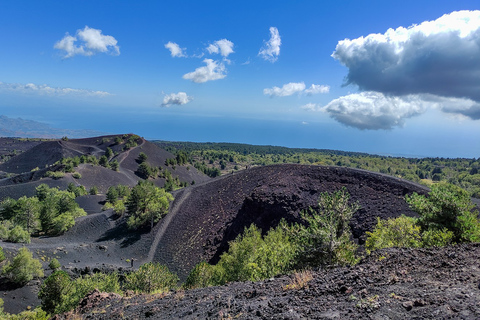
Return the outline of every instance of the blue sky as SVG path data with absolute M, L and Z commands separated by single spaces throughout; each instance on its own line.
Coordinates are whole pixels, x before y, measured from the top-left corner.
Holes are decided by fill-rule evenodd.
M 221 141 L 331 149 L 411 156 L 480 157 L 480 14 L 478 1 L 168 1 L 20 1 L 0 2 L 0 114 L 49 123 L 55 127 L 98 130 L 111 133 L 133 132 L 150 139 L 197 141 Z

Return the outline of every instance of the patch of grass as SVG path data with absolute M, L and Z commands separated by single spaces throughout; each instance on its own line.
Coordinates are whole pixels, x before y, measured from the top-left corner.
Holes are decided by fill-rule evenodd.
M 313 275 L 312 271 L 308 270 L 304 270 L 299 272 L 294 273 L 294 276 L 291 282 L 284 287 L 284 290 L 296 290 L 304 288 L 308 288 L 308 284 L 312 279 L 313 281 Z

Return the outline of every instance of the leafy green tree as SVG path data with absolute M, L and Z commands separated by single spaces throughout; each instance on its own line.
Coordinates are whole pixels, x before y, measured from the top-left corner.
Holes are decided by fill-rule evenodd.
M 113 152 L 111 148 L 107 147 L 105 154 L 105 156 L 108 158 L 106 159 L 110 159 L 113 155 Z
M 0 217 L 6 220 L 10 220 L 16 225 L 18 225 L 27 230 L 28 233 L 33 233 L 39 229 L 39 223 L 40 203 L 37 197 L 32 197 L 28 198 L 24 196 L 16 200 L 9 198 L 5 199 L 0 205 Z
M 108 168 L 109 166 L 108 158 L 104 155 L 100 157 L 99 161 L 99 165 L 103 166 L 104 167 Z
M 48 188 L 46 189 L 42 187 L 39 194 L 39 190 L 37 187 L 37 193 L 42 197 L 40 213 L 39 217 L 42 231 L 48 234 L 55 235 L 62 233 L 75 224 L 74 219 L 78 217 L 86 215 L 85 211 L 79 207 L 79 206 L 75 201 L 75 196 L 73 193 L 66 191 L 61 191 L 55 188 Z
M 144 179 L 148 179 L 153 173 L 152 169 L 148 163 L 144 162 L 142 162 L 139 166 L 137 170 L 137 175 Z
M 119 164 L 117 160 L 115 159 L 111 161 L 110 164 L 110 168 L 115 171 L 118 171 L 119 169 Z
M 133 229 L 141 227 L 150 222 L 150 228 L 153 229 L 153 225 L 157 222 L 168 212 L 169 206 L 169 202 L 173 200 L 173 196 L 163 189 L 156 187 L 151 181 L 139 181 L 137 185 L 132 190 L 127 200 L 126 205 L 129 215 L 130 215 L 127 222 L 128 226 Z
M 27 248 L 23 247 L 19 249 L 18 254 L 13 258 L 12 262 L 6 265 L 4 269 L 4 274 L 12 281 L 19 284 L 23 285 L 25 284 L 34 278 L 39 277 L 43 277 L 44 275 L 41 263 L 38 259 L 34 259 L 32 254 Z
M 298 259 L 300 264 L 305 263 L 311 266 L 326 264 L 353 264 L 357 262 L 356 254 L 357 246 L 351 239 L 351 232 L 349 223 L 354 213 L 360 208 L 357 203 L 349 204 L 349 194 L 344 186 L 342 189 L 333 193 L 321 193 L 318 203 L 318 210 L 310 209 L 301 213 L 301 217 L 306 221 L 307 225 L 297 224 L 294 229 L 295 239 L 298 243 L 300 250 Z
M 478 211 L 473 211 L 474 205 L 466 191 L 454 185 L 441 183 L 432 185 L 431 191 L 427 197 L 415 193 L 410 196 L 406 195 L 406 201 L 410 204 L 411 208 L 419 214 L 418 225 L 424 230 L 441 230 L 445 228 L 454 234 L 453 242 L 476 242 L 480 241 L 480 223 L 478 219 Z
M 125 283 L 126 289 L 133 290 L 137 292 L 150 293 L 161 293 L 166 292 L 176 287 L 179 280 L 178 276 L 170 271 L 167 267 L 158 263 L 149 262 L 143 265 L 136 271 L 127 275 Z
M 41 301 L 42 309 L 52 314 L 57 314 L 68 311 L 68 302 L 72 293 L 73 293 L 75 289 L 74 284 L 71 280 L 69 275 L 65 272 L 60 270 L 57 270 L 48 277 L 43 283 L 39 292 L 38 296 Z
M 117 199 L 119 197 L 117 189 L 115 186 L 110 186 L 107 191 L 106 196 L 106 200 L 109 202 L 113 204 Z
M 148 158 L 148 157 L 145 153 L 141 152 L 140 153 L 138 157 L 138 161 L 141 163 L 146 162 Z

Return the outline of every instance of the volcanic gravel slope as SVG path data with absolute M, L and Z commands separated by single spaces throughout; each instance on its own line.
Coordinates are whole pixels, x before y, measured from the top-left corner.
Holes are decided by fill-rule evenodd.
M 180 279 L 185 279 L 189 272 L 197 263 L 204 261 L 215 263 L 219 257 L 228 247 L 228 241 L 232 240 L 253 222 L 265 232 L 276 225 L 283 218 L 290 222 L 298 221 L 300 212 L 310 206 L 315 207 L 321 192 L 332 192 L 345 187 L 351 196 L 351 201 L 358 202 L 362 208 L 352 217 L 351 225 L 354 237 L 362 244 L 367 230 L 372 230 L 377 221 L 377 216 L 383 219 L 402 215 L 415 216 L 404 199 L 405 195 L 414 192 L 425 194 L 427 189 L 419 185 L 393 177 L 360 170 L 336 167 L 331 167 L 296 165 L 275 165 L 250 169 L 238 173 L 220 177 L 208 183 L 188 188 L 178 194 L 169 213 L 170 218 L 161 222 L 159 228 L 164 230 L 161 234 L 157 234 L 157 244 L 153 260 L 165 264 L 179 275 Z
M 375 252 L 355 266 L 312 271 L 310 280 L 303 286 L 294 287 L 295 275 L 286 275 L 259 282 L 231 283 L 224 286 L 172 292 L 162 295 L 121 296 L 94 291 L 82 301 L 77 309 L 69 313 L 57 316 L 54 319 L 259 319 L 480 319 L 480 268 L 477 260 L 480 255 L 480 244 L 470 244 L 434 249 L 386 249 Z

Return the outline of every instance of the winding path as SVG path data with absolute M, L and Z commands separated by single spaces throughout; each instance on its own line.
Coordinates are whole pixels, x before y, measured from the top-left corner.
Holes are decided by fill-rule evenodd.
M 152 262 L 160 241 L 164 235 L 170 223 L 173 218 L 177 213 L 179 209 L 182 205 L 185 199 L 187 199 L 191 193 L 192 188 L 185 188 L 179 196 L 174 202 L 172 207 L 169 213 L 162 219 L 160 228 L 156 232 L 154 240 L 151 245 L 147 259 L 147 262 Z

